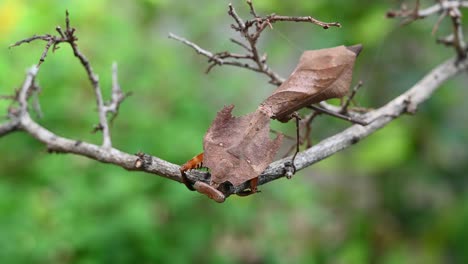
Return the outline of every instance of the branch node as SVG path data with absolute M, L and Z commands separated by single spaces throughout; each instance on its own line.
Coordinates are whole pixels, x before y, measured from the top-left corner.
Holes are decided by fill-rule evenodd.
M 411 96 L 408 96 L 403 102 L 405 106 L 404 111 L 409 114 L 412 115 L 416 114 L 417 110 L 417 104 L 412 101 Z
M 137 157 L 136 161 L 135 159 L 134 167 L 137 169 L 145 169 L 152 165 L 152 157 L 149 155 L 142 152 L 139 152 L 135 154 Z
M 284 163 L 284 170 L 283 174 L 287 179 L 291 179 L 293 175 L 294 175 L 296 171 L 295 166 L 290 162 L 292 161 L 288 161 Z

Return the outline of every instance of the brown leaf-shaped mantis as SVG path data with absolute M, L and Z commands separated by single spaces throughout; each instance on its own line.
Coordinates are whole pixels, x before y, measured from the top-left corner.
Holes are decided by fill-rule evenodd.
M 285 81 L 261 104 L 259 108 L 266 112 L 272 119 L 276 119 L 282 122 L 287 122 L 292 118 L 291 114 L 300 109 L 309 105 L 333 98 L 340 98 L 344 96 L 348 93 L 352 78 L 352 74 L 356 57 L 362 49 L 362 45 L 349 46 L 351 47 L 341 46 L 331 48 L 316 50 L 305 51 L 302 55 L 296 68 L 286 81 Z
M 234 106 L 230 105 L 219 112 L 205 136 L 203 145 L 204 149 L 204 165 L 210 169 L 211 175 L 211 185 L 217 187 L 224 182 L 228 181 L 235 186 L 237 186 L 248 180 L 255 178 L 266 168 L 273 159 L 280 146 L 282 139 L 281 135 L 271 141 L 269 136 L 270 126 L 270 118 L 263 112 L 258 110 L 245 116 L 238 117 L 234 117 L 230 114 Z
M 302 55 L 296 68 L 284 83 L 279 87 L 259 106 L 255 112 L 239 117 L 233 117 L 231 113 L 233 106 L 226 107 L 219 112 L 204 137 L 204 153 L 197 156 L 181 167 L 182 178 L 189 189 L 193 190 L 192 184 L 186 176 L 186 171 L 199 167 L 203 161 L 206 167 L 210 169 L 211 175 L 210 185 L 213 189 L 213 194 L 205 193 L 211 197 L 220 197 L 216 189 L 222 184 L 228 182 L 235 187 L 247 181 L 251 181 L 250 193 L 256 192 L 257 178 L 273 159 L 279 148 L 282 139 L 281 135 L 272 141 L 269 137 L 270 119 L 275 119 L 284 122 L 289 121 L 298 109 L 332 98 L 341 98 L 348 93 L 352 78 L 352 74 L 356 57 L 362 49 L 361 44 L 349 47 L 343 46 L 317 50 L 305 51 Z M 222 202 L 224 198 L 216 200 Z M 208 190 L 205 185 L 203 190 Z

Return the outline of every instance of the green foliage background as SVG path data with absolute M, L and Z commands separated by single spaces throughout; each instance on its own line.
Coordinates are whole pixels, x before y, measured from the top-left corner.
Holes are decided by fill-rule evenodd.
M 468 263 L 468 229 L 468 177 L 468 118 L 466 114 L 467 78 L 465 74 L 447 83 L 412 117 L 403 117 L 355 146 L 303 171 L 290 180 L 280 180 L 261 187 L 262 193 L 244 198 L 232 197 L 223 204 L 217 204 L 179 184 L 154 175 L 126 171 L 117 167 L 72 155 L 47 154 L 45 147 L 24 133 L 14 133 L 0 139 L 0 259 L 2 263 L 380 263 Z M 202 151 L 202 137 L 216 113 L 222 106 L 233 103 L 237 115 L 251 111 L 274 89 L 263 76 L 241 69 L 217 67 L 208 75 L 203 74 L 207 61 L 187 47 L 167 38 L 168 32 L 179 34 L 212 51 L 239 50 L 227 39 L 237 35 L 230 30 L 230 19 L 226 14 L 228 1 L 110 0 L 57 1 L 0 0 L 0 94 L 10 94 L 22 83 L 26 69 L 38 61 L 45 44 L 38 42 L 7 50 L 9 44 L 34 34 L 53 33 L 56 25 L 63 25 L 65 9 L 70 11 L 72 25 L 77 28 L 80 46 L 99 75 L 105 95 L 109 96 L 112 61 L 118 61 L 120 83 L 123 89 L 134 93 L 123 104 L 112 129 L 113 146 L 130 153 L 142 151 L 179 164 Z M 269 54 L 270 65 L 285 77 L 290 73 L 302 51 L 344 44 L 362 43 L 365 48 L 358 61 L 355 79 L 363 79 L 364 85 L 357 98 L 362 106 L 378 107 L 407 89 L 437 64 L 454 55 L 453 51 L 437 45 L 430 33 L 437 17 L 413 23 L 405 27 L 383 17 L 387 9 L 399 7 L 399 1 L 309 1 L 253 0 L 260 14 L 310 15 L 325 21 L 340 21 L 344 27 L 325 30 L 313 25 L 292 23 L 276 24 L 262 36 L 260 47 Z M 67 45 L 62 45 L 60 49 L 47 57 L 38 77 L 42 90 L 40 100 L 44 114 L 41 124 L 60 135 L 100 144 L 100 135 L 90 133 L 97 119 L 92 89 L 81 66 Z M 349 124 L 327 117 L 320 117 L 314 125 L 314 142 L 339 131 Z M 232 2 L 243 17 L 248 15 L 247 6 L 239 0 Z M 274 125 L 289 135 L 294 133 L 294 124 Z M 450 25 L 444 21 L 440 27 L 438 35 L 449 33 Z M 0 113 L 5 114 L 10 102 L 0 100 Z M 426 6 L 434 1 L 421 1 Z

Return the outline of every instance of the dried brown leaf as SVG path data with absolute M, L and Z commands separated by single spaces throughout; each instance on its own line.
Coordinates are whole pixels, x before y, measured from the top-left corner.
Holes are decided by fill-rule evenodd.
M 272 118 L 282 122 L 286 122 L 290 119 L 293 112 L 311 104 L 317 103 L 332 98 L 340 98 L 347 94 L 351 83 L 353 69 L 356 57 L 362 48 L 361 44 L 349 47 L 341 46 L 330 48 L 303 52 L 297 67 L 285 82 L 268 98 L 261 104 L 260 108 Z
M 211 175 L 211 185 L 215 187 L 222 183 L 228 181 L 236 186 L 256 177 L 264 170 L 273 159 L 280 146 L 282 139 L 282 134 L 272 141 L 269 136 L 269 126 L 270 120 L 268 116 L 260 110 L 241 117 L 233 117 L 231 113 L 234 106 L 232 105 L 224 108 L 219 112 L 206 134 L 204 138 L 204 165 L 210 169 Z

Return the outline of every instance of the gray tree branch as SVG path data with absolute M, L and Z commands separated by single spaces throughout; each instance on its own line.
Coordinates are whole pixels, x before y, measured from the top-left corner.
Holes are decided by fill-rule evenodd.
M 440 87 L 447 80 L 468 68 L 468 58 L 461 61 L 453 58 L 436 67 L 406 92 L 391 101 L 382 107 L 365 114 L 365 120 L 371 122 L 368 126 L 354 125 L 343 131 L 322 141 L 310 148 L 298 154 L 295 160 L 296 169 L 301 170 L 314 164 L 340 151 L 349 147 L 375 132 L 406 112 L 411 112 L 419 105 L 429 98 L 436 89 Z M 50 152 L 69 153 L 84 156 L 105 163 L 110 163 L 121 167 L 127 170 L 136 170 L 159 175 L 175 181 L 182 182 L 178 165 L 169 162 L 156 157 L 145 154 L 129 154 L 115 148 L 110 148 L 89 143 L 65 138 L 55 134 L 43 127 L 32 119 L 27 111 L 22 111 L 16 116 L 12 117 L 12 120 L 0 125 L 0 137 L 10 132 L 22 130 L 46 145 Z M 274 162 L 259 176 L 259 184 L 261 185 L 283 177 L 287 171 L 285 164 L 292 158 L 288 157 Z M 29 72 L 24 84 L 20 93 L 26 95 L 33 82 L 37 70 L 34 66 Z M 193 171 L 187 174 L 194 181 L 208 182 L 209 176 L 203 172 Z M 240 192 L 248 187 L 247 183 L 240 186 L 222 191 L 227 196 Z M 21 95 L 22 106 L 27 98 Z
M 295 161 L 296 168 L 300 170 L 310 166 L 332 155 L 357 143 L 361 140 L 382 128 L 396 118 L 407 112 L 413 113 L 419 105 L 430 98 L 432 94 L 436 89 L 440 88 L 443 83 L 457 74 L 468 69 L 468 59 L 460 61 L 456 58 L 452 58 L 436 67 L 406 92 L 402 94 L 383 106 L 366 114 L 364 119 L 370 123 L 368 126 L 354 125 L 343 131 L 322 141 L 310 148 L 298 154 Z M 284 164 L 292 158 L 288 157 L 283 159 L 273 162 L 260 177 L 259 184 L 263 184 L 282 177 L 285 170 Z
M 69 153 L 87 157 L 100 162 L 113 164 L 132 171 L 141 171 L 162 176 L 175 181 L 182 182 L 179 166 L 154 156 L 142 153 L 130 154 L 112 147 L 106 113 L 116 113 L 121 102 L 129 94 L 123 94 L 117 81 L 117 66 L 113 67 L 113 75 L 112 98 L 108 103 L 104 103 L 99 85 L 98 77 L 93 71 L 87 59 L 78 49 L 76 44 L 75 29 L 70 27 L 69 19 L 67 12 L 65 32 L 57 27 L 58 36 L 46 35 L 36 36 L 17 42 L 13 46 L 36 40 L 43 40 L 47 42 L 45 49 L 37 66 L 33 66 L 29 71 L 21 88 L 16 95 L 12 97 L 18 104 L 18 108 L 10 108 L 8 115 L 9 120 L 0 124 L 0 137 L 16 131 L 24 131 L 47 146 L 48 152 Z M 74 54 L 83 65 L 93 86 L 97 102 L 101 129 L 103 133 L 103 142 L 101 146 L 82 141 L 65 138 L 50 131 L 31 118 L 28 101 L 35 86 L 35 79 L 40 65 L 44 60 L 50 47 L 54 49 L 62 42 L 68 42 L 72 47 Z M 375 132 L 405 113 L 413 113 L 420 104 L 429 99 L 433 92 L 440 87 L 447 80 L 468 68 L 468 58 L 459 56 L 443 63 L 436 67 L 406 92 L 379 108 L 360 116 L 369 125 L 363 126 L 356 124 L 341 132 L 323 140 L 317 144 L 296 155 L 294 166 L 297 171 L 310 166 L 340 151 L 349 147 Z M 287 175 L 290 171 L 290 163 L 292 156 L 272 162 L 267 169 L 259 176 L 259 184 L 262 185 Z M 209 58 L 216 64 L 229 64 L 224 58 L 243 59 L 249 58 L 226 53 L 213 54 L 186 40 L 171 34 L 170 36 L 190 46 L 203 55 Z M 271 22 L 272 16 L 265 20 L 259 19 L 249 1 L 255 20 L 241 21 L 232 8 L 232 15 L 236 21 L 239 28 L 248 33 L 247 24 L 256 26 L 257 32 L 261 32 Z M 282 82 L 282 78 L 270 70 L 255 51 L 254 61 L 258 63 L 259 68 L 245 66 L 234 60 L 230 65 L 243 67 L 267 74 L 276 86 Z M 209 183 L 209 174 L 205 172 L 191 171 L 186 174 L 192 181 L 200 183 L 194 186 L 199 192 L 209 195 L 206 191 L 207 186 L 202 183 Z M 211 198 L 217 195 L 220 202 L 232 194 L 238 194 L 250 187 L 248 182 L 236 187 L 228 186 L 222 186 L 219 193 L 211 193 Z M 467 7 L 467 1 L 441 1 L 440 9 Z M 344 109 L 328 105 L 323 102 L 320 106 L 338 113 Z M 249 51 L 254 51 L 255 41 L 248 47 L 239 43 Z M 419 12 L 434 13 L 436 9 L 420 10 Z M 402 12 L 395 15 L 407 17 L 409 13 Z M 255 40 L 259 35 L 249 36 Z
M 12 120 L 14 121 L 9 121 L 5 123 L 1 124 L 0 125 L 0 137 L 1 137 L 18 129 L 18 124 L 20 123 L 16 120 Z

